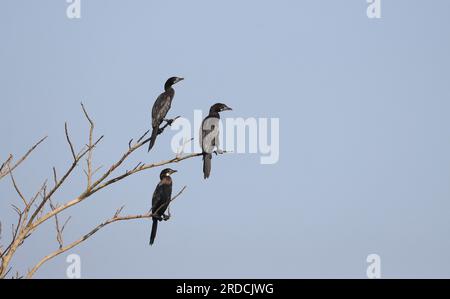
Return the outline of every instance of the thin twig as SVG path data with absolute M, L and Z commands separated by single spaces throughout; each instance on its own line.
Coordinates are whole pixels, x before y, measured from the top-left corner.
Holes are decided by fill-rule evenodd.
M 10 171 L 14 171 L 23 161 L 25 161 L 32 152 L 48 137 L 46 136 L 45 136 L 32 146 L 12 167 L 10 167 L 8 171 L 2 173 L 3 168 L 12 161 L 12 155 L 10 155 L 6 162 L 4 162 L 0 168 L 0 179 L 1 179 L 7 175 L 8 175 Z
M 69 145 L 73 159 L 75 162 L 77 158 L 77 154 L 76 156 L 73 145 L 70 139 L 68 131 L 68 126 L 66 121 L 65 126 L 65 133 L 66 139 Z
M 17 193 L 22 200 L 26 208 L 28 205 L 28 204 L 25 198 L 19 189 L 14 178 L 12 171 L 8 165 L 8 171 L 10 175 L 13 185 Z
M 82 102 L 81 106 L 85 116 L 87 119 L 90 125 L 89 132 L 89 142 L 88 146 L 89 148 L 88 152 L 88 156 L 86 160 L 87 166 L 87 189 L 91 189 L 92 179 L 92 174 L 93 176 L 92 169 L 93 148 L 93 137 L 94 123 L 90 117 L 89 116 Z
M 11 153 L 8 158 L 5 162 L 1 164 L 0 169 L 0 175 L 2 172 L 4 167 L 9 164 L 12 161 L 13 157 Z

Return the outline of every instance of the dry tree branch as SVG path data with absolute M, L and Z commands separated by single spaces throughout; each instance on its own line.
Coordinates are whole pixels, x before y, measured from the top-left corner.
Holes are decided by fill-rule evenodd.
M 8 166 L 8 172 L 11 178 L 13 185 L 15 189 L 15 190 L 19 196 L 22 200 L 26 208 L 28 205 L 28 204 L 25 198 L 18 187 L 14 178 L 12 170 L 9 168 L 9 164 Z
M 46 136 L 45 136 L 32 146 L 16 163 L 6 171 L 4 171 L 5 166 L 9 165 L 12 161 L 13 157 L 11 154 L 8 158 L 0 167 L 0 180 L 4 177 L 9 174 L 9 172 L 13 171 L 24 161 L 25 161 L 32 152 L 48 137 Z
M 105 179 L 103 177 L 96 181 L 90 191 L 86 191 L 81 194 L 77 197 L 42 216 L 33 223 L 32 223 L 31 227 L 34 228 L 40 225 L 55 215 L 60 213 L 65 210 L 83 201 L 90 196 L 95 193 L 102 189 L 123 179 L 133 174 L 149 169 L 169 164 L 181 162 L 181 161 L 204 155 L 201 153 L 193 153 L 180 157 L 176 157 L 169 160 L 165 160 L 160 162 L 148 164 L 144 164 L 130 171 L 128 171 L 101 184 L 99 183 Z M 111 167 L 108 174 L 105 178 L 107 178 L 112 171 L 111 170 L 112 168 L 116 169 L 120 161 Z M 224 154 L 228 152 L 223 151 Z
M 22 224 L 23 217 L 23 213 L 19 208 L 14 205 L 12 205 L 13 208 L 18 215 L 18 219 L 17 224 L 16 226 L 12 225 L 12 237 L 11 241 L 4 251 L 0 254 L 0 259 L 2 259 L 2 263 L 0 265 L 0 275 L 5 268 L 6 268 L 4 264 L 3 265 L 4 260 L 4 256 L 8 254 L 16 241 L 19 233 L 20 232 L 20 228 Z M 1 279 L 3 277 L 1 276 L 0 276 Z
M 77 154 L 76 156 L 75 151 L 68 132 L 68 126 L 66 121 L 65 126 L 65 133 L 66 139 L 69 145 L 74 162 L 75 161 L 77 160 Z
M 75 247 L 88 239 L 97 232 L 104 227 L 112 223 L 120 221 L 124 221 L 140 219 L 145 219 L 152 218 L 153 213 L 149 212 L 145 214 L 121 216 L 120 215 L 124 207 L 123 205 L 121 208 L 117 209 L 113 217 L 108 219 L 97 226 L 77 240 L 68 245 L 64 247 L 61 246 L 61 242 L 59 249 L 41 259 L 28 273 L 25 278 L 31 278 L 42 265 L 48 261 L 65 252 Z M 171 203 L 184 192 L 187 187 L 185 186 L 171 199 L 170 203 Z
M 146 218 L 152 218 L 152 212 L 141 215 L 120 216 L 123 207 L 117 210 L 113 217 L 107 220 L 76 241 L 64 247 L 62 235 L 68 220 L 60 227 L 58 214 L 85 200 L 95 193 L 108 186 L 139 172 L 164 165 L 178 162 L 203 155 L 202 153 L 195 153 L 182 155 L 183 148 L 174 158 L 154 163 L 144 163 L 140 162 L 133 168 L 113 177 L 112 174 L 138 149 L 148 142 L 150 138 L 144 139 L 150 131 L 146 132 L 135 142 L 131 139 L 126 150 L 115 163 L 114 163 L 94 181 L 93 176 L 100 168 L 93 170 L 93 152 L 98 143 L 102 140 L 103 135 L 94 142 L 94 123 L 81 102 L 82 110 L 89 123 L 89 138 L 87 146 L 83 147 L 77 155 L 70 137 L 67 122 L 64 127 L 66 140 L 69 146 L 72 157 L 72 163 L 63 175 L 59 179 L 54 166 L 53 173 L 54 186 L 47 192 L 46 181 L 33 198 L 27 201 L 13 180 L 16 191 L 22 199 L 26 208 L 21 212 L 18 208 L 19 222 L 17 226 L 13 228 L 13 239 L 7 248 L 1 252 L 0 261 L 0 278 L 4 278 L 10 269 L 9 264 L 16 251 L 23 243 L 25 239 L 29 236 L 42 224 L 53 217 L 55 217 L 56 232 L 59 249 L 45 257 L 27 273 L 27 277 L 32 277 L 37 270 L 47 261 L 64 252 L 76 246 L 87 239 L 105 226 L 118 221 Z M 85 171 L 88 180 L 86 189 L 73 199 L 60 205 L 53 205 L 52 197 L 66 181 L 80 162 L 86 155 L 87 171 Z M 180 117 L 170 120 L 166 120 L 166 124 L 162 127 L 160 133 L 175 120 Z M 40 194 L 42 199 L 38 205 L 33 204 Z M 180 195 L 186 187 L 184 187 L 171 201 Z M 50 211 L 45 211 L 46 204 L 50 204 Z M 33 147 L 30 152 L 41 142 L 46 138 L 44 138 Z M 30 212 L 31 217 L 27 218 Z M 34 211 L 30 210 L 35 207 Z
M 81 159 L 87 154 L 90 149 L 95 147 L 103 138 L 102 135 L 92 146 L 87 149 L 81 151 L 78 155 L 74 154 L 75 152 L 68 133 L 67 129 L 67 125 L 65 125 L 66 139 L 69 144 L 74 159 L 72 164 L 63 176 L 59 181 L 55 180 L 55 185 L 47 195 L 43 199 L 41 203 L 30 218 L 29 222 L 28 222 L 27 226 L 31 226 L 32 222 L 43 208 L 46 203 L 49 199 L 61 186 L 73 171 L 76 167 Z M 54 175 L 55 179 L 56 179 L 56 173 L 54 170 Z
M 92 170 L 93 147 L 93 137 L 94 123 L 87 112 L 82 102 L 81 105 L 84 114 L 90 125 L 89 132 L 89 141 L 88 146 L 89 150 L 88 152 L 88 156 L 86 160 L 88 170 L 87 171 L 87 187 L 88 191 L 91 188 L 93 171 Z
M 71 216 L 68 217 L 62 226 L 60 226 L 59 221 L 58 215 L 55 215 L 55 221 L 56 235 L 56 239 L 59 245 L 59 249 L 61 249 L 63 246 L 63 233 L 65 228 L 67 224 L 71 218 Z M 53 200 L 49 199 L 49 203 L 52 210 L 56 209 L 57 205 L 55 206 L 52 201 Z
M 27 206 L 25 207 L 24 212 L 24 218 L 22 226 L 23 226 L 23 229 L 27 220 L 29 212 L 36 200 L 39 196 L 40 195 L 43 197 L 45 197 L 47 185 L 47 180 L 45 180 L 41 187 L 31 199 Z
M 178 116 L 172 119 L 164 119 L 165 124 L 163 127 L 159 128 L 159 130 L 157 134 L 158 135 L 162 134 L 167 127 L 172 125 L 174 121 L 180 118 L 182 116 Z M 144 135 L 140 138 L 139 137 L 138 143 L 148 134 L 150 130 L 147 130 Z M 147 138 L 141 143 L 144 144 L 150 141 L 151 138 Z M 130 144 L 131 142 L 133 140 L 130 140 Z
M 0 169 L 0 174 L 1 174 L 5 166 L 10 164 L 11 161 L 13 157 L 11 153 L 8 158 L 5 162 L 1 164 Z

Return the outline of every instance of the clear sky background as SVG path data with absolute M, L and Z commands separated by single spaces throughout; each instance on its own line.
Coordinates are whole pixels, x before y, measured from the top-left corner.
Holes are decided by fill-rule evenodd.
M 43 266 L 36 276 L 40 278 L 65 277 L 67 256 L 71 253 L 79 254 L 82 260 L 82 278 L 135 278 L 362 278 L 366 277 L 366 256 L 372 253 L 381 255 L 382 277 L 450 277 L 450 58 L 450 2 L 446 0 L 425 1 L 411 0 L 382 1 L 382 20 L 367 19 L 365 0 L 277 1 L 228 1 L 190 0 L 156 1 L 82 0 L 81 20 L 71 20 L 66 17 L 67 2 L 60 0 L 5 0 L 0 2 L 0 156 L 3 161 L 9 153 L 21 154 L 42 136 L 49 135 L 48 139 L 14 174 L 25 195 L 31 196 L 47 177 L 51 180 L 53 165 L 60 173 L 69 166 L 71 155 L 64 138 L 64 121 L 68 122 L 74 143 L 79 148 L 86 143 L 87 125 L 79 105 L 82 100 L 96 123 L 96 135 L 106 135 L 94 156 L 95 164 L 108 166 L 120 157 L 130 138 L 137 137 L 149 127 L 151 106 L 167 78 L 175 74 L 187 79 L 175 87 L 177 92 L 170 115 L 182 115 L 192 120 L 194 108 L 205 110 L 218 99 L 234 108 L 229 117 L 280 117 L 280 161 L 274 165 L 260 165 L 258 154 L 231 154 L 214 158 L 211 179 L 203 181 L 201 159 L 192 159 L 173 166 L 179 173 L 174 176 L 174 192 L 186 184 L 189 189 L 172 205 L 172 220 L 160 224 L 155 246 L 148 247 L 151 222 L 147 220 L 112 224 L 84 243 Z M 161 168 L 143 172 L 102 191 L 63 216 L 73 216 L 66 230 L 65 241 L 71 242 L 114 213 L 123 204 L 126 215 L 147 212 Z M 52 221 L 29 238 L 13 260 L 16 270 L 23 272 L 57 247 Z M 14 216 L 10 203 L 20 203 L 7 177 L 0 182 L 0 216 L 7 239 Z M 170 141 L 175 132 L 167 130 L 149 155 L 143 148 L 125 166 L 129 168 L 139 161 L 152 162 L 172 157 Z M 63 203 L 75 197 L 86 184 L 80 166 L 70 181 L 53 199 Z

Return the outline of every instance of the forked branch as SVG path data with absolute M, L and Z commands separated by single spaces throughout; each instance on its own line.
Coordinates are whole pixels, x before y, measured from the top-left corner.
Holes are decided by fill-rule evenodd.
M 65 252 L 75 247 L 88 239 L 101 229 L 110 224 L 115 222 L 132 220 L 141 219 L 145 219 L 152 218 L 152 214 L 150 211 L 145 214 L 132 215 L 124 216 L 119 216 L 124 207 L 122 206 L 121 208 L 117 209 L 114 215 L 97 226 L 77 240 L 68 245 L 64 247 L 59 242 L 60 246 L 59 249 L 46 256 L 37 263 L 27 274 L 26 278 L 31 278 L 42 265 L 48 261 Z M 184 192 L 187 187 L 185 186 L 171 199 L 171 203 Z

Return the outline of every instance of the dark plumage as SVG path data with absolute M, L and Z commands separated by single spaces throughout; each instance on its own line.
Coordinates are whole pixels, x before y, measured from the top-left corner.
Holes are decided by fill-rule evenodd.
M 164 87 L 165 91 L 159 95 L 154 104 L 152 110 L 152 134 L 150 140 L 148 151 L 150 151 L 154 145 L 156 140 L 157 135 L 160 133 L 160 125 L 164 120 L 171 106 L 171 104 L 175 94 L 175 90 L 171 87 L 180 81 L 184 80 L 184 78 L 174 77 L 170 77 L 166 82 Z
M 222 152 L 219 148 L 219 124 L 220 116 L 219 112 L 230 110 L 233 110 L 226 105 L 221 103 L 217 103 L 211 106 L 208 116 L 202 121 L 202 124 L 200 130 L 200 145 L 202 149 L 203 157 L 203 168 L 204 178 L 206 179 L 210 176 L 212 155 L 215 147 L 217 148 L 217 152 Z
M 150 240 L 149 244 L 152 245 L 154 242 L 156 236 L 158 221 L 169 219 L 164 213 L 170 204 L 172 191 L 172 180 L 170 175 L 178 171 L 168 168 L 163 170 L 160 174 L 160 181 L 157 186 L 153 194 L 152 201 L 152 220 L 153 222 L 151 232 Z

